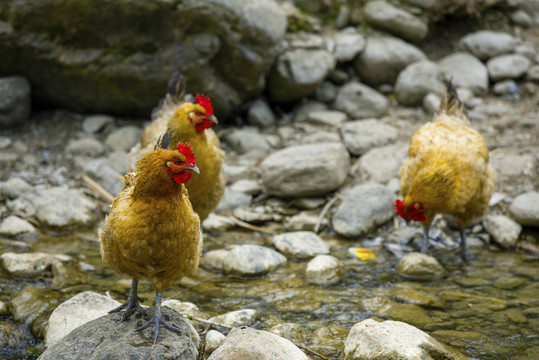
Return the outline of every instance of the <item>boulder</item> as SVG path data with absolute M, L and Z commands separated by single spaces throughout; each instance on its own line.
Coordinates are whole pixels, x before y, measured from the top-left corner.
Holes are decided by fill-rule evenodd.
M 19 76 L 12 76 L 0 78 L 0 128 L 5 128 L 17 125 L 22 125 L 29 117 L 31 110 L 31 86 L 29 82 L 25 77 Z

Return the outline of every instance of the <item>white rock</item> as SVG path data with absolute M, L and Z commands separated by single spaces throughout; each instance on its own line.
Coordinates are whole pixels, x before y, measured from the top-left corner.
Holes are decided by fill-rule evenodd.
M 505 54 L 513 52 L 518 42 L 516 38 L 509 34 L 502 32 L 482 30 L 468 34 L 459 40 L 458 44 L 458 48 L 468 51 L 481 60 L 488 60 L 488 59 L 498 55 Z
M 428 32 L 428 26 L 420 19 L 400 8 L 396 7 L 385 1 L 377 0 L 368 2 L 363 9 L 365 18 L 368 23 L 393 33 L 398 36 L 411 41 L 416 41 L 425 38 Z
M 202 222 L 202 226 L 204 231 L 211 232 L 220 232 L 225 231 L 234 227 L 235 225 L 229 217 L 218 215 L 214 213 L 210 213 L 208 217 Z
M 374 118 L 372 119 L 358 120 L 346 122 L 341 128 L 341 133 L 345 144 L 349 152 L 353 155 L 358 156 L 363 154 L 367 151 L 374 147 L 386 145 L 396 140 L 399 131 L 394 127 Z
M 32 187 L 29 183 L 22 179 L 17 177 L 12 177 L 4 182 L 0 182 L 0 198 L 14 199 L 20 196 L 25 193 L 31 192 L 33 191 Z
M 44 273 L 51 271 L 51 268 L 57 267 L 63 264 L 71 263 L 73 260 L 70 256 L 62 254 L 32 253 L 22 253 L 20 254 L 8 252 L 0 255 L 0 260 L 5 270 L 14 277 L 35 277 L 44 276 Z
M 441 71 L 439 67 L 436 63 L 429 61 L 421 61 L 410 64 L 399 73 L 395 85 L 395 94 L 398 102 L 403 105 L 414 106 L 422 103 L 423 99 L 430 91 L 439 94 L 443 94 L 445 88 Z
M 252 309 L 243 309 L 230 312 L 210 318 L 209 321 L 224 325 L 236 327 L 239 326 L 251 326 L 260 319 L 261 315 L 259 311 Z
M 205 340 L 204 353 L 207 357 L 211 354 L 223 343 L 225 339 L 225 335 L 215 330 L 209 330 L 206 335 Z
M 366 41 L 365 37 L 361 34 L 353 27 L 348 27 L 337 32 L 334 37 L 335 44 L 335 48 L 334 55 L 337 61 L 341 62 L 350 61 L 354 59 L 366 46 Z
M 447 56 L 440 60 L 439 63 L 441 70 L 445 73 L 446 79 L 452 79 L 452 84 L 456 87 L 462 87 L 471 89 L 476 95 L 484 94 L 488 89 L 489 80 L 487 68 L 483 63 L 471 54 L 461 52 L 457 52 Z
M 9 236 L 14 236 L 26 234 L 36 234 L 36 230 L 32 224 L 25 220 L 13 215 L 11 215 L 4 219 L 0 223 L 0 235 Z
M 525 75 L 531 65 L 531 61 L 525 56 L 518 54 L 510 54 L 506 55 L 501 55 L 490 59 L 486 64 L 491 81 L 497 81 L 509 79 L 515 79 Z
M 90 291 L 80 293 L 59 305 L 52 313 L 49 318 L 47 328 L 45 333 L 44 340 L 46 347 L 50 347 L 57 342 L 74 329 L 84 324 L 107 314 L 111 310 L 119 306 L 119 302 L 107 296 Z
M 350 117 L 354 119 L 357 119 L 373 117 L 378 118 L 388 113 L 389 109 L 389 101 L 386 97 L 375 90 L 365 85 L 355 81 L 352 81 L 343 86 L 338 92 L 333 106 L 336 110 L 343 111 Z
M 327 286 L 335 284 L 342 280 L 344 274 L 342 263 L 338 259 L 333 256 L 327 255 L 318 255 L 307 264 L 306 273 L 306 278 L 308 283 L 323 286 Z
M 414 279 L 434 279 L 442 277 L 445 273 L 445 271 L 436 258 L 427 254 L 413 252 L 403 257 L 399 262 L 396 269 L 397 273 L 406 277 Z
M 494 241 L 500 245 L 501 247 L 506 249 L 515 247 L 523 227 L 513 220 L 503 215 L 488 215 L 483 220 L 483 225 L 486 231 L 490 234 Z
M 128 126 L 124 126 L 118 129 L 117 129 L 107 136 L 105 143 L 106 146 L 114 150 L 128 152 L 134 145 L 140 141 L 142 130 L 136 126 L 130 125 Z
M 509 211 L 512 215 L 519 223 L 523 225 L 534 226 L 539 226 L 539 192 L 535 191 L 531 191 L 519 195 L 515 198 L 510 207 Z
M 408 143 L 399 142 L 394 144 L 372 148 L 362 155 L 353 167 L 352 172 L 354 174 L 359 174 L 360 177 L 366 181 L 380 183 L 386 183 L 393 178 L 398 176 L 399 169 L 401 166 L 408 153 Z
M 307 121 L 316 124 L 327 125 L 335 127 L 339 126 L 347 120 L 347 116 L 344 112 L 333 110 L 320 110 L 316 111 L 308 113 Z
M 330 247 L 324 240 L 314 233 L 309 231 L 299 231 L 295 232 L 292 232 L 275 235 L 272 240 L 275 247 L 282 253 L 290 257 L 300 259 L 309 259 L 317 255 L 324 254 L 328 254 Z
M 234 247 L 233 249 L 228 252 L 223 264 L 223 272 L 228 273 L 249 276 L 263 274 L 272 271 L 285 264 L 287 261 L 286 257 L 272 249 L 258 245 L 247 244 Z

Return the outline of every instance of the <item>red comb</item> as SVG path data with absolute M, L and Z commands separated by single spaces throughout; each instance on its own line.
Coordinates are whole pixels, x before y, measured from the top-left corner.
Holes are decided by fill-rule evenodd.
M 192 164 L 196 163 L 196 159 L 194 154 L 191 148 L 187 143 L 183 144 L 179 142 L 177 145 L 177 148 L 180 153 L 186 157 L 187 163 Z
M 212 107 L 211 101 L 209 98 L 204 96 L 205 95 L 197 94 L 195 98 L 195 102 L 202 106 L 206 111 L 206 115 L 209 116 L 214 114 L 213 105 Z
M 406 220 L 407 218 L 406 213 L 404 207 L 404 203 L 400 200 L 397 199 L 395 203 L 394 205 L 393 203 L 393 208 L 400 217 Z

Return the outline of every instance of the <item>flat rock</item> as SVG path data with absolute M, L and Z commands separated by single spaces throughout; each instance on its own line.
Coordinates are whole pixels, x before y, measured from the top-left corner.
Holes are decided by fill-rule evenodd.
M 296 232 L 292 232 L 280 234 L 273 237 L 273 243 L 276 248 L 286 256 L 298 259 L 309 259 L 317 255 L 328 254 L 330 248 L 328 244 L 314 232 L 306 231 L 298 231 Z
M 57 268 L 73 261 L 72 257 L 64 254 L 51 254 L 35 252 L 36 253 L 22 253 L 20 254 L 7 252 L 0 255 L 0 260 L 3 267 L 10 275 L 23 278 L 48 277 L 52 273 L 57 272 Z
M 125 126 L 115 130 L 110 134 L 107 137 L 105 141 L 105 145 L 110 148 L 114 150 L 127 152 L 137 143 L 139 142 L 141 137 L 142 131 L 139 127 L 130 125 L 131 126 Z
M 11 296 L 9 308 L 14 320 L 18 323 L 25 324 L 32 332 L 35 337 L 41 338 L 47 326 L 49 314 L 57 307 L 60 301 L 60 293 L 56 290 L 28 287 L 23 290 Z
M 211 354 L 208 360 L 251 360 L 255 359 L 260 360 L 307 360 L 308 358 L 298 347 L 288 340 L 269 332 L 246 327 L 232 329 L 221 346 Z
M 437 260 L 437 259 L 432 256 L 422 253 L 414 252 L 404 256 L 399 262 L 396 269 L 396 272 L 401 275 L 408 278 L 420 280 L 435 279 L 442 277 L 445 273 L 444 269 Z
M 367 3 L 364 7 L 365 18 L 369 24 L 388 31 L 398 36 L 411 41 L 416 41 L 425 38 L 428 32 L 427 24 L 420 19 L 413 15 L 384 1 L 376 0 Z
M 438 62 L 441 70 L 444 72 L 447 79 L 451 78 L 453 86 L 468 88 L 478 95 L 485 94 L 488 89 L 489 80 L 487 68 L 481 61 L 471 54 L 462 52 L 457 52 L 443 58 Z
M 209 321 L 216 323 L 225 325 L 233 327 L 248 326 L 252 326 L 261 318 L 262 314 L 258 311 L 254 309 L 242 309 L 240 310 L 232 311 L 221 315 L 215 316 L 210 318 Z
M 355 156 L 358 156 L 363 154 L 372 148 L 389 144 L 397 139 L 398 131 L 395 127 L 387 124 L 377 119 L 370 119 L 350 121 L 343 124 L 341 128 L 342 137 L 347 148 L 350 153 Z
M 366 40 L 364 36 L 358 32 L 356 28 L 352 27 L 347 27 L 337 32 L 334 37 L 335 46 L 334 55 L 338 62 L 344 62 L 353 60 L 361 51 L 363 51 L 366 45 Z
M 329 286 L 338 283 L 343 279 L 344 273 L 344 266 L 336 257 L 329 255 L 317 255 L 307 264 L 306 273 L 306 278 L 308 283 L 323 286 Z
M 0 198 L 13 199 L 18 197 L 25 193 L 32 192 L 33 190 L 32 186 L 27 182 L 23 179 L 17 177 L 11 177 L 6 181 L 0 182 Z
M 365 48 L 358 56 L 354 62 L 354 66 L 362 81 L 370 85 L 393 84 L 401 70 L 411 63 L 427 59 L 424 53 L 416 47 L 400 39 L 392 37 L 385 36 L 383 37 L 369 37 Z
M 87 156 L 94 157 L 101 155 L 104 151 L 104 147 L 102 143 L 96 139 L 91 137 L 87 137 L 80 139 L 74 140 L 70 140 L 65 150 L 66 153 L 72 155 L 83 155 Z
M 352 174 L 358 174 L 363 180 L 372 182 L 385 183 L 398 176 L 399 169 L 407 155 L 408 151 L 408 144 L 400 142 L 397 143 L 373 148 L 364 153 L 354 165 L 352 169 Z
M 410 106 L 415 106 L 421 104 L 425 96 L 430 92 L 439 94 L 443 94 L 445 87 L 443 81 L 443 76 L 439 67 L 436 63 L 429 61 L 419 61 L 409 65 L 400 72 L 395 83 L 395 94 L 398 102 L 403 105 Z
M 28 239 L 29 240 L 37 238 L 37 233 L 35 228 L 32 224 L 25 220 L 13 215 L 11 215 L 0 221 L 0 235 L 4 236 L 20 238 L 24 240 Z
M 345 180 L 350 166 L 350 157 L 343 144 L 339 143 L 321 143 L 310 145 L 298 145 L 279 150 L 265 158 L 261 164 L 261 173 L 264 187 L 269 195 L 289 197 L 296 197 L 318 195 L 324 194 L 339 188 Z
M 285 264 L 287 260 L 285 256 L 272 249 L 258 245 L 247 244 L 234 247 L 232 250 L 227 251 L 226 255 L 223 260 L 222 264 L 222 272 L 245 276 L 260 275 L 272 271 Z M 221 256 L 225 254 L 221 252 Z
M 510 218 L 503 215 L 488 215 L 483 220 L 483 225 L 485 229 L 492 237 L 495 242 L 505 249 L 514 248 L 518 240 L 522 230 L 522 226 Z
M 539 192 L 534 191 L 530 191 L 519 195 L 515 198 L 510 207 L 509 211 L 516 221 L 522 225 L 535 226 L 539 226 Z
M 516 38 L 509 34 L 501 32 L 486 30 L 482 30 L 468 34 L 459 40 L 458 47 L 463 50 L 468 51 L 479 59 L 484 61 L 496 56 L 513 52 L 518 42 Z
M 167 307 L 161 307 L 162 316 L 172 325 L 181 329 L 180 335 L 165 328 L 161 328 L 157 342 L 153 345 L 154 328 L 151 326 L 139 332 L 134 329 L 149 319 L 137 313 L 124 322 L 120 321 L 123 313 L 119 312 L 104 316 L 81 325 L 50 347 L 40 356 L 40 360 L 61 360 L 84 359 L 92 360 L 108 359 L 112 360 L 129 359 L 137 360 L 150 359 L 175 359 L 196 360 L 198 356 L 198 349 L 201 342 L 197 332 L 183 316 Z
M 110 297 L 91 291 L 87 291 L 79 294 L 60 304 L 52 313 L 49 318 L 44 340 L 46 347 L 51 347 L 66 335 L 76 328 L 88 322 L 103 316 L 107 315 L 109 311 L 119 306 L 121 304 Z
M 320 110 L 316 111 L 313 111 L 308 114 L 307 121 L 315 124 L 326 125 L 334 127 L 338 127 L 346 121 L 348 117 L 344 112 L 333 110 Z
M 248 110 L 247 114 L 247 118 L 250 124 L 262 128 L 267 128 L 275 125 L 276 117 L 267 102 L 261 99 L 258 99 L 251 104 Z
M 523 55 L 517 54 L 509 54 L 505 55 L 500 55 L 490 59 L 486 64 L 491 81 L 497 81 L 509 79 L 516 79 L 526 74 L 531 65 L 531 61 Z
M 63 187 L 54 187 L 40 190 L 36 192 L 36 197 L 34 201 L 35 209 L 35 215 L 38 221 L 43 225 L 47 227 L 60 228 L 75 226 L 83 226 L 88 225 L 94 221 L 93 211 L 95 208 L 95 204 L 79 191 L 72 189 L 67 189 Z
M 392 203 L 394 202 L 394 194 L 385 186 L 378 184 L 361 184 L 346 192 L 344 200 L 338 208 L 332 219 L 333 229 L 340 235 L 347 237 L 357 237 L 368 233 L 374 229 L 375 227 L 384 223 L 393 217 Z
M 333 107 L 337 110 L 345 112 L 351 119 L 357 119 L 373 117 L 378 118 L 388 113 L 389 109 L 389 101 L 386 97 L 375 90 L 363 84 L 356 81 L 352 81 L 343 86 L 338 92 L 334 102 Z
M 401 360 L 439 359 L 442 360 L 463 360 L 468 358 L 465 356 L 445 346 L 426 333 L 412 326 L 405 323 L 391 320 L 380 322 L 371 319 L 367 319 L 355 324 L 352 328 L 345 342 L 344 351 L 344 359 L 349 360 L 374 359 Z
M 270 145 L 265 135 L 260 132 L 259 129 L 252 127 L 246 127 L 239 129 L 235 129 L 224 137 L 224 140 L 235 150 L 240 154 L 244 154 L 252 151 L 259 150 L 264 152 L 270 150 Z

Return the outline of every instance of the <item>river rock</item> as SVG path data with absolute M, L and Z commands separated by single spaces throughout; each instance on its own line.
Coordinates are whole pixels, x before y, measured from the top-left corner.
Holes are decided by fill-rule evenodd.
M 105 149 L 102 143 L 96 139 L 91 137 L 88 137 L 80 139 L 74 140 L 70 140 L 65 150 L 66 154 L 75 155 L 81 155 L 93 157 L 99 156 L 103 153 Z
M 56 307 L 50 316 L 48 321 L 48 325 L 45 331 L 44 341 L 46 347 L 51 347 L 66 335 L 76 328 L 88 322 L 103 316 L 107 315 L 109 311 L 121 305 L 120 303 L 109 297 L 92 291 L 87 291 L 78 294 Z
M 343 86 L 338 92 L 333 107 L 336 109 L 346 113 L 352 118 L 357 119 L 373 117 L 380 117 L 388 113 L 389 109 L 389 102 L 387 98 L 375 90 L 367 86 L 356 81 L 352 81 Z
M 299 348 L 290 341 L 266 331 L 258 330 L 246 327 L 232 329 L 221 346 L 211 354 L 208 360 L 250 360 L 254 359 L 261 360 L 307 360 L 308 358 Z
M 353 60 L 361 51 L 363 51 L 366 45 L 366 40 L 364 36 L 358 32 L 356 28 L 352 27 L 347 27 L 337 32 L 334 37 L 335 46 L 334 55 L 338 62 L 344 62 Z
M 393 84 L 401 70 L 408 65 L 414 62 L 426 60 L 425 54 L 416 47 L 397 38 L 391 37 L 369 37 L 366 47 L 359 55 L 354 62 L 354 66 L 362 81 L 370 85 Z
M 402 322 L 389 320 L 380 322 L 371 319 L 367 319 L 355 324 L 352 328 L 345 342 L 344 355 L 344 360 L 377 359 L 400 360 L 405 359 L 413 360 L 426 359 L 461 360 L 468 359 L 465 356 L 445 346 L 426 333 L 412 326 Z
M 105 144 L 106 146 L 113 150 L 119 151 L 123 151 L 127 152 L 136 144 L 140 141 L 142 130 L 136 126 L 131 125 L 127 126 L 124 126 L 115 130 L 106 137 Z
M 250 105 L 248 110 L 247 115 L 248 122 L 252 125 L 262 128 L 267 128 L 275 125 L 276 117 L 267 102 L 261 99 L 258 99 Z
M 333 256 L 327 255 L 317 255 L 307 264 L 306 275 L 307 283 L 323 286 L 329 286 L 338 283 L 343 279 L 344 273 L 344 267 L 340 261 Z
M 345 197 L 343 201 L 332 218 L 333 229 L 340 235 L 347 237 L 358 237 L 368 233 L 378 226 L 384 223 L 393 217 L 392 205 L 394 201 L 394 194 L 385 186 L 378 184 L 360 184 L 345 193 Z
M 53 309 L 57 307 L 60 301 L 60 296 L 58 292 L 49 289 L 31 288 L 26 288 L 15 295 L 10 301 L 10 310 L 15 321 L 26 324 L 31 330 L 34 336 L 41 338 L 47 325 L 49 316 Z
M 211 264 L 210 269 L 219 269 L 225 272 L 242 276 L 260 275 L 272 271 L 285 264 L 287 261 L 286 257 L 272 249 L 258 245 L 247 244 L 234 247 L 232 250 L 215 250 L 220 252 L 218 256 L 211 255 L 212 251 L 209 252 L 203 257 L 202 266 L 206 267 L 206 264 Z M 207 259 L 210 256 L 214 257 Z
M 32 186 L 22 178 L 15 177 L 11 177 L 6 181 L 0 182 L 0 199 L 14 199 L 22 195 L 33 191 Z
M 505 249 L 514 248 L 518 240 L 523 227 L 513 220 L 503 215 L 488 215 L 483 220 L 483 225 L 485 229 L 491 236 L 495 242 Z
M 215 330 L 210 330 L 206 333 L 205 340 L 204 350 L 204 354 L 207 358 L 210 355 L 223 343 L 225 339 L 225 335 Z
M 260 319 L 262 315 L 259 311 L 252 309 L 242 309 L 240 310 L 232 311 L 221 315 L 215 316 L 210 318 L 209 321 L 219 324 L 221 324 L 232 327 L 248 326 L 252 326 Z
M 416 305 L 410 304 L 403 304 L 391 301 L 381 306 L 377 309 L 375 314 L 379 317 L 383 318 L 387 318 L 398 321 L 402 321 L 409 324 L 418 325 L 425 325 L 430 324 L 434 321 L 429 315 L 427 311 Z
M 443 297 L 425 292 L 426 291 L 415 290 L 404 285 L 396 288 L 392 291 L 392 296 L 398 301 L 402 303 L 411 304 L 423 307 L 440 309 L 443 310 L 446 308 L 446 299 Z
M 523 55 L 517 54 L 509 54 L 505 55 L 502 55 L 491 58 L 486 64 L 491 81 L 497 81 L 509 79 L 516 79 L 526 74 L 531 65 L 531 61 Z
M 198 356 L 198 349 L 200 345 L 200 337 L 189 321 L 176 312 L 166 307 L 161 307 L 162 315 L 170 324 L 181 329 L 180 334 L 161 327 L 156 345 L 153 344 L 154 329 L 152 325 L 139 332 L 134 329 L 150 318 L 135 314 L 125 321 L 121 321 L 123 311 L 103 316 L 79 326 L 62 339 L 51 346 L 40 356 L 40 360 L 59 360 L 86 359 L 90 360 L 107 359 L 113 360 L 128 359 L 140 360 L 145 359 L 175 359 L 196 360 Z
M 190 90 L 194 93 L 202 91 L 211 98 L 217 113 L 224 114 L 243 102 L 256 96 L 264 90 L 266 73 L 273 63 L 286 29 L 286 14 L 276 2 L 259 0 L 187 0 L 179 7 L 170 2 L 112 2 L 100 0 L 73 7 L 68 4 L 48 0 L 30 5 L 18 3 L 6 9 L 4 19 L 9 19 L 0 46 L 8 56 L 0 65 L 0 73 L 25 73 L 34 86 L 36 99 L 49 105 L 83 111 L 147 116 L 163 96 L 168 78 L 176 69 L 185 76 Z M 49 14 L 49 20 L 46 24 L 36 20 L 45 12 Z M 100 17 L 99 25 L 92 21 Z
M 264 187 L 269 195 L 288 197 L 299 197 L 325 194 L 340 187 L 346 179 L 350 165 L 350 157 L 343 144 L 339 143 L 321 143 L 310 145 L 298 145 L 279 150 L 265 158 L 261 164 L 261 173 Z
M 19 76 L 12 76 L 8 77 L 0 77 L 0 128 L 7 128 L 12 126 L 21 125 L 28 119 L 31 111 L 31 86 L 29 81 L 25 77 Z
M 332 102 L 335 99 L 336 95 L 337 89 L 336 85 L 329 81 L 323 81 L 317 88 L 314 95 L 316 99 L 317 100 L 326 103 Z
M 411 64 L 404 68 L 398 75 L 395 85 L 395 93 L 398 103 L 408 106 L 415 106 L 421 104 L 426 94 L 430 92 L 439 94 L 443 94 L 445 87 L 443 81 L 443 77 L 439 67 L 436 63 L 429 61 L 420 61 Z
M 452 79 L 452 84 L 456 87 L 462 87 L 471 89 L 477 95 L 485 94 L 488 89 L 489 80 L 487 68 L 483 63 L 474 56 L 468 53 L 461 52 L 457 52 L 443 58 L 439 61 L 440 69 L 444 72 L 447 79 Z
M 236 151 L 240 154 L 244 154 L 249 152 L 258 150 L 266 152 L 270 149 L 270 145 L 265 135 L 262 134 L 257 128 L 251 127 L 246 127 L 239 129 L 235 129 L 224 137 L 224 140 Z
M 516 38 L 509 34 L 502 32 L 486 30 L 481 30 L 479 31 L 468 34 L 459 40 L 458 47 L 462 50 L 468 51 L 479 59 L 484 61 L 496 56 L 513 52 L 518 42 Z
M 219 215 L 218 214 L 210 213 L 208 217 L 202 222 L 202 228 L 207 232 L 220 232 L 228 230 L 235 226 L 234 222 L 228 217 Z
M 515 198 L 510 207 L 509 211 L 519 224 L 530 226 L 539 226 L 539 192 L 534 191 L 530 191 L 519 195 Z
M 11 215 L 4 219 L 0 222 L 0 235 L 9 237 L 13 237 L 18 238 L 24 240 L 33 240 L 37 239 L 37 234 L 36 230 L 32 224 L 25 220 L 13 215 Z
M 319 220 L 319 214 L 307 211 L 303 211 L 298 214 L 290 217 L 285 218 L 285 228 L 290 231 L 313 231 L 316 225 L 320 220 L 320 227 L 323 228 L 328 226 L 328 220 L 324 219 Z
M 539 82 L 539 65 L 534 65 L 530 67 L 526 75 L 526 79 L 531 81 L 538 82 Z
M 334 70 L 336 63 L 335 58 L 327 50 L 319 49 L 304 49 L 300 48 L 286 51 L 277 58 L 274 65 L 270 71 L 268 77 L 267 91 L 269 96 L 272 101 L 285 103 L 292 102 L 312 93 L 323 80 Z
M 24 324 L 16 324 L 11 321 L 0 320 L 0 347 L 3 351 L 4 354 L 15 354 L 23 352 L 27 348 L 33 344 L 35 340 L 30 332 Z
M 343 124 L 341 128 L 341 132 L 343 140 L 349 152 L 354 156 L 358 156 L 363 154 L 373 147 L 382 146 L 391 143 L 397 139 L 398 130 L 393 126 L 387 124 L 377 119 L 370 119 L 350 121 Z
M 85 117 L 82 123 L 83 130 L 89 134 L 93 134 L 97 133 L 107 126 L 113 124 L 114 124 L 114 119 L 112 116 L 101 114 L 95 114 L 97 115 L 92 115 Z
M 394 144 L 372 148 L 362 155 L 353 167 L 352 172 L 354 174 L 359 174 L 360 177 L 366 181 L 381 183 L 386 183 L 393 178 L 397 177 L 399 169 L 408 153 L 408 144 L 406 143 L 399 142 Z
M 306 329 L 297 324 L 293 323 L 282 323 L 271 327 L 270 332 L 283 338 L 289 340 L 293 342 L 305 343 L 308 337 L 308 333 Z
M 114 195 L 118 194 L 123 188 L 124 184 L 121 178 L 125 173 L 119 170 L 124 170 L 116 167 L 106 158 L 102 157 L 94 159 L 90 159 L 85 157 L 76 157 L 75 162 L 77 166 L 84 170 L 91 178 L 97 182 L 109 192 Z
M 366 21 L 374 26 L 390 32 L 407 40 L 414 41 L 420 40 L 426 37 L 428 30 L 427 24 L 415 16 L 384 1 L 376 0 L 367 3 L 363 9 Z
M 63 228 L 75 226 L 87 226 L 94 221 L 93 211 L 96 205 L 79 191 L 72 189 L 67 189 L 63 187 L 52 187 L 43 189 L 36 191 L 36 197 L 34 201 L 35 209 L 35 215 L 38 221 L 43 225 L 47 227 L 59 228 Z
M 299 231 L 295 232 L 292 232 L 280 234 L 273 237 L 273 244 L 280 252 L 289 257 L 300 259 L 309 259 L 317 255 L 324 254 L 328 254 L 330 247 L 324 240 L 314 233 L 309 231 Z
M 223 196 L 220 201 L 216 209 L 217 212 L 231 210 L 243 206 L 249 206 L 252 200 L 252 196 L 243 192 L 233 190 L 229 187 L 226 187 Z
M 258 181 L 250 179 L 241 179 L 234 182 L 234 183 L 230 185 L 230 189 L 231 191 L 242 192 L 249 195 L 256 195 L 262 192 L 262 186 Z
M 436 258 L 427 254 L 413 252 L 403 257 L 399 262 L 396 269 L 397 273 L 407 278 L 421 280 L 427 280 L 440 278 L 445 275 L 445 271 Z
M 502 151 L 496 154 L 491 157 L 491 163 L 496 170 L 499 178 L 525 175 L 529 176 L 535 173 L 536 166 L 535 168 L 536 158 L 531 154 L 518 152 L 517 154 L 510 150 L 506 151 Z
M 32 253 L 22 253 L 20 254 L 7 252 L 0 255 L 0 260 L 3 267 L 9 274 L 15 277 L 28 278 L 45 277 L 49 277 L 53 274 L 57 274 L 60 268 L 73 262 L 73 260 L 70 256 L 62 254 Z
M 306 121 L 313 123 L 313 124 L 326 125 L 333 127 L 338 127 L 346 121 L 348 117 L 344 112 L 333 110 L 319 110 L 317 111 L 313 111 L 308 114 Z
M 519 88 L 517 84 L 514 80 L 506 80 L 498 82 L 492 87 L 492 89 L 493 93 L 497 95 L 503 95 L 507 94 L 509 95 L 514 94 L 519 91 L 518 90 Z

